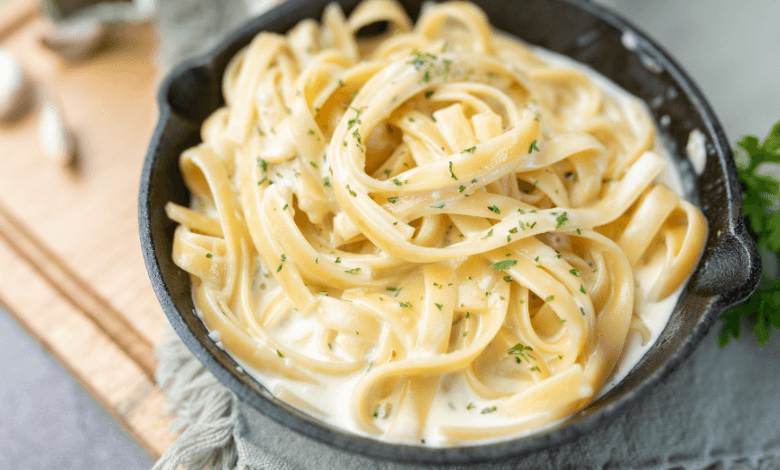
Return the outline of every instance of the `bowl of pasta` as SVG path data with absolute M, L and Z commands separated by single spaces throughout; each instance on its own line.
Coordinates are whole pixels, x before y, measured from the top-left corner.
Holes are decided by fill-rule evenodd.
M 504 459 L 564 442 L 611 421 L 653 389 L 686 358 L 724 309 L 750 295 L 761 273 L 757 249 L 745 231 L 737 173 L 723 130 L 699 90 L 664 50 L 624 20 L 602 8 L 581 0 L 510 0 L 421 4 L 412 0 L 290 0 L 240 28 L 211 53 L 176 68 L 161 85 L 159 121 L 144 166 L 138 207 L 142 248 L 153 287 L 172 326 L 202 363 L 241 399 L 290 429 L 347 451 L 379 459 L 418 464 L 470 463 Z

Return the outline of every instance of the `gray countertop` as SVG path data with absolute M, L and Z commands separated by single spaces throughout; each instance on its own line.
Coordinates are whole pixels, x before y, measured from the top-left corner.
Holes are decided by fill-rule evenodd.
M 661 43 L 685 68 L 700 86 L 725 128 L 731 142 L 748 133 L 763 138 L 780 115 L 780 0 L 748 0 L 739 2 L 731 0 L 596 0 L 620 13 Z M 72 378 L 33 341 L 3 310 L 0 314 L 0 365 L 4 378 L 0 383 L 0 468 L 50 469 L 145 469 L 151 467 L 152 461 Z M 716 325 L 704 342 L 715 342 Z M 745 331 L 743 342 L 755 342 Z M 764 406 L 757 400 L 755 407 Z M 776 332 L 774 342 L 780 341 Z
M 725 129 L 729 140 L 733 142 L 746 134 L 756 134 L 762 139 L 780 118 L 780 29 L 780 0 L 593 0 L 622 15 L 657 41 L 678 61 L 700 87 Z
M 83 388 L 78 384 L 3 310 L 0 314 L 0 368 L 3 378 L 0 382 L 0 469 L 77 469 L 81 470 L 104 469 L 149 469 L 154 462 L 93 399 Z

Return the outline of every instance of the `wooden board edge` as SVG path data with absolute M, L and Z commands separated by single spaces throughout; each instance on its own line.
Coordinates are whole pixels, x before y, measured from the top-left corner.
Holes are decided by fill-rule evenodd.
M 25 279 L 26 292 L 19 292 L 19 286 L 0 287 L 0 301 L 5 309 L 26 332 L 78 383 L 84 388 L 150 457 L 157 460 L 176 439 L 166 428 L 172 417 L 165 409 L 165 394 L 157 388 L 153 378 L 149 377 L 143 366 L 135 361 L 133 357 L 88 315 L 69 299 L 44 275 L 12 246 L 8 244 L 6 219 L 0 218 L 0 253 L 4 260 L 0 269 L 0 277 Z M 88 370 L 98 363 L 94 354 L 99 354 L 102 350 L 79 356 L 61 336 L 61 324 L 89 325 L 88 332 L 92 341 L 111 345 L 111 353 L 119 363 L 112 363 L 109 370 L 104 368 L 104 373 L 88 376 L 79 369 Z M 120 367 L 128 373 L 122 377 L 122 383 L 127 383 L 127 387 L 118 392 L 116 380 L 106 380 Z M 51 315 L 52 310 L 65 320 L 59 325 L 41 321 L 47 314 Z M 44 299 L 45 303 L 27 308 L 31 292 L 36 299 Z
M 76 308 L 126 353 L 141 369 L 152 382 L 156 368 L 156 360 L 154 356 L 153 345 L 148 341 L 105 299 L 93 289 L 40 241 L 7 209 L 0 202 L 0 239 L 61 297 Z
M 0 8 L 0 41 L 13 33 L 13 32 L 35 16 L 40 8 L 40 4 L 38 0 L 12 0 Z
M 81 375 L 50 343 L 45 336 L 40 334 L 25 320 L 24 316 L 17 313 L 0 294 L 0 301 L 5 309 L 14 319 L 41 347 L 64 370 L 81 386 L 85 389 L 106 412 L 121 425 L 125 432 L 155 461 L 164 453 L 167 448 L 175 439 L 168 433 L 169 438 L 160 440 L 158 435 L 151 438 L 141 433 L 142 429 L 137 429 L 133 422 L 141 420 L 153 421 L 157 424 L 151 427 L 160 428 L 166 428 L 171 419 L 169 416 L 157 416 L 166 414 L 161 412 L 158 405 L 159 399 L 158 395 L 164 395 L 164 393 L 155 387 L 147 394 L 137 401 L 128 415 L 122 413 L 105 399 L 101 391 L 94 387 L 88 378 Z

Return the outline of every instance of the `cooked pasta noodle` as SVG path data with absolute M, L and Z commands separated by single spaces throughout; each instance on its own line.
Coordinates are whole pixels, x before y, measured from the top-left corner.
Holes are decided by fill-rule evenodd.
M 683 285 L 699 259 L 707 227 L 700 210 L 658 181 L 667 161 L 655 151 L 655 127 L 644 106 L 634 99 L 626 103 L 605 92 L 582 70 L 554 65 L 517 40 L 492 30 L 482 10 L 468 2 L 442 3 L 426 8 L 415 26 L 393 0 L 367 0 L 347 18 L 335 3 L 325 10 L 321 24 L 305 19 L 284 36 L 262 32 L 230 61 L 223 78 L 225 105 L 204 121 L 201 144 L 181 154 L 181 172 L 193 196 L 190 208 L 168 203 L 167 215 L 180 224 L 174 235 L 173 260 L 191 275 L 194 301 L 205 324 L 240 363 L 257 371 L 277 396 L 320 419 L 353 427 L 359 433 L 402 442 L 432 442 L 447 445 L 526 432 L 573 414 L 594 399 L 615 368 L 632 325 L 647 339 L 649 334 L 639 314 L 644 305 L 669 297 Z M 431 413 L 435 402 L 444 402 L 469 418 L 449 421 Z M 389 25 L 380 38 L 360 39 L 357 31 L 379 22 Z M 339 406 L 325 407 L 315 396 L 336 394 Z

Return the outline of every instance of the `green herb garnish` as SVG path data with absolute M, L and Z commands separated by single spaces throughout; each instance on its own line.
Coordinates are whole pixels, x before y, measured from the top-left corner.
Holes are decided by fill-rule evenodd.
M 733 307 L 722 314 L 720 318 L 725 322 L 718 336 L 718 341 L 721 347 L 728 343 L 731 337 L 738 339 L 740 335 L 740 325 L 743 317 L 748 319 L 753 325 L 753 333 L 761 348 L 769 341 L 772 327 L 780 330 L 780 278 L 766 268 L 770 266 L 777 266 L 778 258 L 777 254 L 780 249 L 780 212 L 778 208 L 780 189 L 780 182 L 775 178 L 756 171 L 763 163 L 780 165 L 780 122 L 777 122 L 761 145 L 755 136 L 745 136 L 737 143 L 746 153 L 737 153 L 737 168 L 743 191 L 742 196 L 745 217 L 748 219 L 750 231 L 758 246 L 763 259 L 763 274 L 756 291 L 745 303 Z
M 518 343 L 507 351 L 507 355 L 516 355 L 530 363 L 532 358 L 525 351 L 534 351 L 530 346 L 526 346 L 521 343 Z
M 516 265 L 517 264 L 517 260 L 505 260 L 498 262 L 494 263 L 491 267 L 497 270 L 502 271 L 506 270 Z
M 557 224 L 556 229 L 558 229 L 565 225 L 568 220 L 567 213 L 568 212 L 565 212 L 556 218 Z

